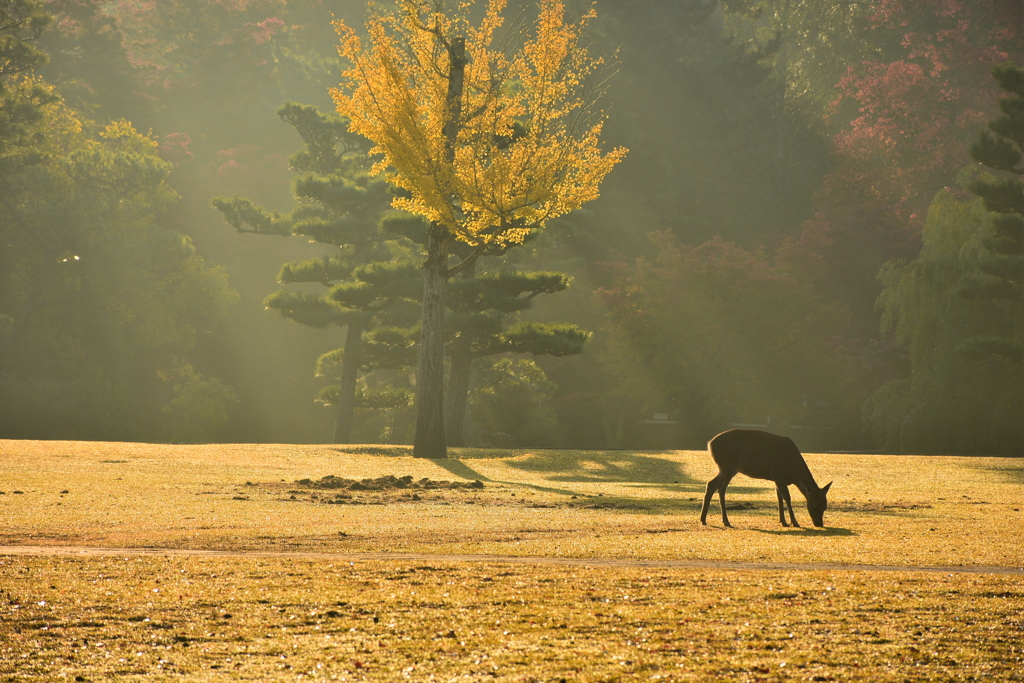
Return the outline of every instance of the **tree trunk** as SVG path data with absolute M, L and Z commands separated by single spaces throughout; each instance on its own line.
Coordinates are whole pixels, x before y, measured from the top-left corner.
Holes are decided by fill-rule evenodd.
M 347 326 L 341 382 L 335 420 L 334 436 L 333 443 L 338 444 L 346 444 L 351 443 L 351 433 L 354 419 L 355 401 L 355 391 L 361 358 L 361 336 L 363 329 L 363 325 L 351 321 Z
M 468 416 L 468 395 L 472 362 L 471 349 L 472 339 L 470 335 L 462 333 L 450 345 L 450 358 L 449 373 L 446 396 L 445 426 L 448 446 L 461 447 L 466 445 L 465 428 Z
M 444 337 L 443 322 L 447 264 L 447 230 L 434 222 L 429 229 L 427 259 L 423 266 L 424 272 L 424 292 L 422 306 L 422 329 L 418 360 L 416 411 L 417 417 L 414 441 L 414 457 L 443 459 L 447 457 L 444 417 Z
M 449 354 L 449 374 L 446 388 L 445 425 L 447 444 L 452 447 L 466 447 L 466 430 L 468 397 L 472 360 L 472 334 L 464 330 L 450 343 Z M 476 257 L 472 257 L 472 261 L 461 271 L 460 276 L 467 280 L 475 278 Z
M 441 459 L 447 458 L 444 417 L 444 340 L 443 325 L 445 288 L 448 276 L 447 259 L 448 240 L 452 238 L 446 227 L 437 223 L 432 223 L 428 232 L 427 258 L 423 266 L 424 274 L 423 316 L 417 380 L 417 420 L 414 441 L 414 457 Z M 461 124 L 462 100 L 466 61 L 464 36 L 456 36 L 448 46 L 449 72 L 446 99 L 448 117 L 442 129 L 445 140 L 445 162 L 449 165 L 454 164 L 457 135 Z

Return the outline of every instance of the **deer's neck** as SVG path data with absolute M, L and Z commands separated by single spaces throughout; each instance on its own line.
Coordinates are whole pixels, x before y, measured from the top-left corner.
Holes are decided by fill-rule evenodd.
M 819 488 L 808 470 L 804 476 L 798 479 L 795 483 L 795 485 L 806 498 L 811 492 L 815 492 L 819 490 Z

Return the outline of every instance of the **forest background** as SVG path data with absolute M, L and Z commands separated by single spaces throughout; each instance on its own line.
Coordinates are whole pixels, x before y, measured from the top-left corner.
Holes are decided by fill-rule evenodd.
M 993 269 L 992 216 L 971 188 L 991 174 L 968 153 L 1007 95 L 991 75 L 996 64 L 1024 64 L 1024 6 L 1013 0 L 614 0 L 604 1 L 588 31 L 592 52 L 617 56 L 617 72 L 605 91 L 606 144 L 631 150 L 602 186 L 602 196 L 539 237 L 479 267 L 485 280 L 539 272 L 561 275 L 557 281 L 450 313 L 492 325 L 490 349 L 477 348 L 467 395 L 465 444 L 509 447 L 634 448 L 697 447 L 730 425 L 758 425 L 795 437 L 805 450 L 883 449 L 895 452 L 1021 453 L 1024 449 L 1024 313 L 1019 254 Z M 362 0 L 0 0 L 0 412 L 0 438 L 272 442 L 325 442 L 335 433 L 337 364 L 354 302 L 341 295 L 369 287 L 372 273 L 416 259 L 417 242 L 381 230 L 381 191 L 357 164 L 362 148 L 345 135 L 328 93 L 341 71 L 332 16 L 361 27 L 367 8 Z M 348 442 L 407 443 L 411 437 L 409 391 L 416 377 L 409 353 L 415 296 L 398 287 L 394 316 L 368 330 Z M 303 212 L 319 204 L 358 220 L 388 245 L 367 250 L 361 271 L 352 249 L 301 225 Z M 335 168 L 364 199 L 357 212 L 341 195 L 319 193 L 308 182 L 318 144 L 329 144 Z M 347 260 L 344 275 L 294 276 L 297 272 Z M 560 331 L 568 347 L 526 340 L 530 331 Z M 569 16 L 581 16 L 591 3 L 569 0 Z

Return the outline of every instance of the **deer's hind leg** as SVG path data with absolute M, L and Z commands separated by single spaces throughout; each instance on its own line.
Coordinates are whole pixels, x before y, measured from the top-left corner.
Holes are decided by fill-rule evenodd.
M 725 490 L 736 473 L 729 473 L 720 471 L 718 475 L 708 482 L 701 514 L 701 520 L 702 524 L 706 524 L 706 517 L 710 504 L 711 499 L 714 495 L 716 491 L 718 492 L 724 527 L 732 527 L 727 516 L 725 498 Z
M 788 486 L 776 482 L 779 516 L 782 526 L 789 527 L 785 519 L 784 510 L 784 503 L 788 510 L 789 516 L 793 527 L 797 527 L 801 526 L 796 521 L 792 506 L 790 493 Z

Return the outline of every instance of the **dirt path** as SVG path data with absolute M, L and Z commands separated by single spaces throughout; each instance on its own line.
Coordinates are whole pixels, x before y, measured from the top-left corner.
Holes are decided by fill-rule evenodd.
M 92 557 L 117 556 L 244 558 L 320 559 L 338 562 L 397 561 L 464 563 L 491 563 L 604 567 L 636 567 L 714 569 L 744 571 L 771 571 L 775 570 L 802 571 L 836 571 L 966 573 L 1024 575 L 1024 567 L 1000 566 L 968 566 L 928 567 L 884 565 L 806 563 L 763 563 L 710 560 L 680 560 L 542 557 L 493 555 L 446 555 L 423 553 L 345 553 L 237 551 L 199 550 L 154 548 L 110 548 L 67 546 L 0 546 L 0 556 L 59 556 Z

